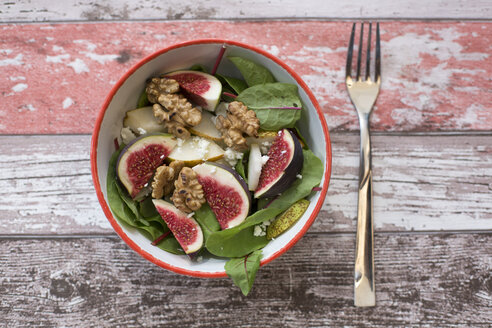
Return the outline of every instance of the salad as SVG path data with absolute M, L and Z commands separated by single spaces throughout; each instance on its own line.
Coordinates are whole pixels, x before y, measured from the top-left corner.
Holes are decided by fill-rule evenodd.
M 296 223 L 309 206 L 308 197 L 318 191 L 323 172 L 322 162 L 312 152 L 295 125 L 303 113 L 303 106 L 296 85 L 278 82 L 267 68 L 245 58 L 233 57 L 223 58 L 224 46 L 211 72 L 201 65 L 149 78 L 136 106 L 125 114 L 120 138 L 115 139 L 116 150 L 111 157 L 107 178 L 108 202 L 116 218 L 122 223 L 137 229 L 151 241 L 154 246 L 174 254 L 186 255 L 193 261 L 202 261 L 208 258 L 226 258 L 225 271 L 246 296 L 251 289 L 262 257 L 262 248 Z M 217 73 L 217 68 L 222 60 L 230 60 L 242 75 L 241 79 Z

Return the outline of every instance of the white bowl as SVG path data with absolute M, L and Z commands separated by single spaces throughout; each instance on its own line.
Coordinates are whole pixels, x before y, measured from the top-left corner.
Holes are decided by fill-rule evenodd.
M 109 160 L 115 149 L 114 139 L 119 137 L 123 119 L 126 111 L 133 109 L 147 79 L 160 73 L 189 68 L 195 64 L 201 64 L 210 69 L 214 64 L 222 45 L 226 45 L 226 52 L 218 70 L 219 73 L 226 73 L 230 76 L 241 77 L 238 70 L 224 57 L 229 56 L 238 56 L 249 59 L 269 69 L 278 81 L 295 84 L 299 87 L 299 94 L 306 110 L 297 124 L 313 153 L 322 160 L 325 168 L 321 186 L 322 190 L 311 197 L 309 208 L 294 226 L 264 247 L 262 265 L 268 263 L 288 250 L 302 237 L 314 221 L 323 203 L 328 187 L 331 170 L 331 147 L 328 129 L 322 112 L 314 96 L 307 86 L 297 74 L 279 59 L 260 49 L 233 41 L 209 39 L 191 41 L 174 45 L 154 53 L 140 61 L 120 78 L 108 95 L 98 115 L 92 138 L 91 149 L 91 169 L 97 196 L 104 212 L 115 231 L 129 246 L 149 261 L 169 270 L 182 274 L 201 277 L 226 277 L 224 269 L 225 260 L 205 259 L 200 262 L 192 262 L 186 255 L 174 255 L 151 245 L 151 242 L 136 230 L 120 224 L 114 217 L 107 203 L 106 182 Z

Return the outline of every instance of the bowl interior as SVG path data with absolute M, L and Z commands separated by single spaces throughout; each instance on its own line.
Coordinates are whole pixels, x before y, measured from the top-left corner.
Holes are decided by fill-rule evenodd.
M 97 166 L 95 184 L 99 184 L 104 199 L 100 199 L 102 206 L 107 209 L 106 181 L 109 159 L 114 150 L 114 139 L 119 137 L 120 130 L 125 112 L 135 108 L 138 97 L 145 86 L 146 79 L 161 73 L 188 68 L 195 64 L 202 64 L 210 70 L 214 64 L 223 42 L 219 41 L 198 42 L 189 44 L 179 45 L 147 57 L 129 71 L 117 84 L 110 95 L 101 111 L 102 118 L 99 129 L 95 129 L 92 156 L 96 156 L 95 161 Z M 310 91 L 302 87 L 303 83 L 295 78 L 272 57 L 265 56 L 262 52 L 246 46 L 227 42 L 227 48 L 223 59 L 217 72 L 240 78 L 240 73 L 226 57 L 231 56 L 238 56 L 252 60 L 268 68 L 279 82 L 293 83 L 299 86 L 299 93 L 305 109 L 298 125 L 302 134 L 306 139 L 312 151 L 323 161 L 325 169 L 329 171 L 331 159 L 329 142 L 329 138 L 325 138 L 323 124 L 327 133 L 326 124 L 323 118 L 319 116 L 315 106 L 309 96 Z M 110 213 L 106 211 L 108 218 L 115 229 L 124 240 L 134 249 L 146 258 L 159 265 L 180 273 L 202 276 L 224 276 L 224 260 L 219 259 L 205 259 L 200 262 L 192 262 L 188 257 L 171 254 L 151 245 L 149 241 L 135 229 L 120 224 Z M 270 243 L 263 250 L 263 257 L 262 264 L 268 262 L 292 245 L 292 240 L 298 240 L 312 222 L 323 201 L 325 192 L 319 192 L 310 199 L 311 203 L 308 209 L 298 222 L 293 227 Z M 327 188 L 327 184 L 323 183 L 325 179 L 329 179 L 329 174 L 325 173 L 321 185 Z

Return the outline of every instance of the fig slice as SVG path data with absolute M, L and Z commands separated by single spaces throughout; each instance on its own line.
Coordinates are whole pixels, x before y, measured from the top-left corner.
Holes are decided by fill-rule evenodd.
M 302 148 L 298 139 L 289 129 L 284 129 L 279 131 L 277 136 L 267 154 L 268 160 L 262 168 L 258 185 L 254 195 L 255 198 L 269 198 L 277 195 L 288 189 L 302 169 L 303 157 Z
M 198 179 L 204 190 L 206 200 L 214 213 L 220 225 L 222 230 L 234 227 L 242 223 L 248 215 L 251 203 L 251 195 L 245 182 L 239 174 L 227 166 L 215 163 L 207 162 L 193 167 L 193 170 L 197 173 Z
M 292 205 L 284 212 L 277 217 L 267 228 L 266 237 L 270 240 L 277 237 L 281 234 L 287 230 L 297 222 L 308 208 L 310 201 L 305 199 L 301 199 Z
M 203 233 L 201 228 L 198 223 L 194 219 L 178 209 L 172 204 L 161 199 L 152 199 L 153 202 L 158 212 L 174 236 L 187 255 L 193 253 L 199 250 L 203 244 Z
M 118 159 L 116 167 L 116 172 L 119 180 L 127 190 L 130 196 L 135 199 L 141 190 L 147 186 L 155 171 L 163 162 L 177 144 L 176 138 L 168 134 L 154 134 L 152 135 L 145 135 L 135 139 L 126 146 L 121 152 Z
M 222 85 L 218 79 L 214 76 L 203 72 L 186 70 L 181 70 L 165 74 L 165 77 L 172 78 L 178 82 L 183 93 L 187 98 L 196 104 L 209 111 L 214 111 L 219 102 L 222 90 Z
M 222 148 L 212 141 L 198 136 L 193 136 L 177 146 L 169 155 L 169 160 L 179 160 L 184 162 L 188 166 L 193 166 L 202 163 L 206 161 L 215 161 L 220 159 L 224 157 L 224 151 Z

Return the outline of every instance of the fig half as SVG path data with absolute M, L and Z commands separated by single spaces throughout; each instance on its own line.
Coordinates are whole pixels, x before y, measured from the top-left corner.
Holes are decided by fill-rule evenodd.
M 267 155 L 269 159 L 262 168 L 259 182 L 254 195 L 255 198 L 269 198 L 277 195 L 287 190 L 295 180 L 302 169 L 303 159 L 302 147 L 298 139 L 292 132 L 287 129 L 280 130 L 277 136 L 269 150 Z
M 187 98 L 196 104 L 209 111 L 214 111 L 219 102 L 222 90 L 222 85 L 218 79 L 214 76 L 203 72 L 186 70 L 182 70 L 166 74 L 165 77 L 171 78 L 177 81 L 180 86 L 181 90 L 186 97 Z
M 197 173 L 198 179 L 203 188 L 205 195 L 207 201 L 215 215 L 222 229 L 229 229 L 242 223 L 248 215 L 251 203 L 251 195 L 245 182 L 240 175 L 230 168 L 221 164 L 207 162 L 196 166 L 192 169 Z
M 153 135 L 145 135 L 133 140 L 122 150 L 119 156 L 116 167 L 116 172 L 119 180 L 125 187 L 132 198 L 136 198 L 139 193 L 149 182 L 158 167 L 163 163 L 165 158 L 169 155 L 176 145 L 178 141 L 172 135 L 166 134 L 155 134 Z
M 199 250 L 203 244 L 203 233 L 201 228 L 198 223 L 194 219 L 178 209 L 172 204 L 160 199 L 152 199 L 153 202 L 158 212 L 174 236 L 187 255 L 193 253 Z

